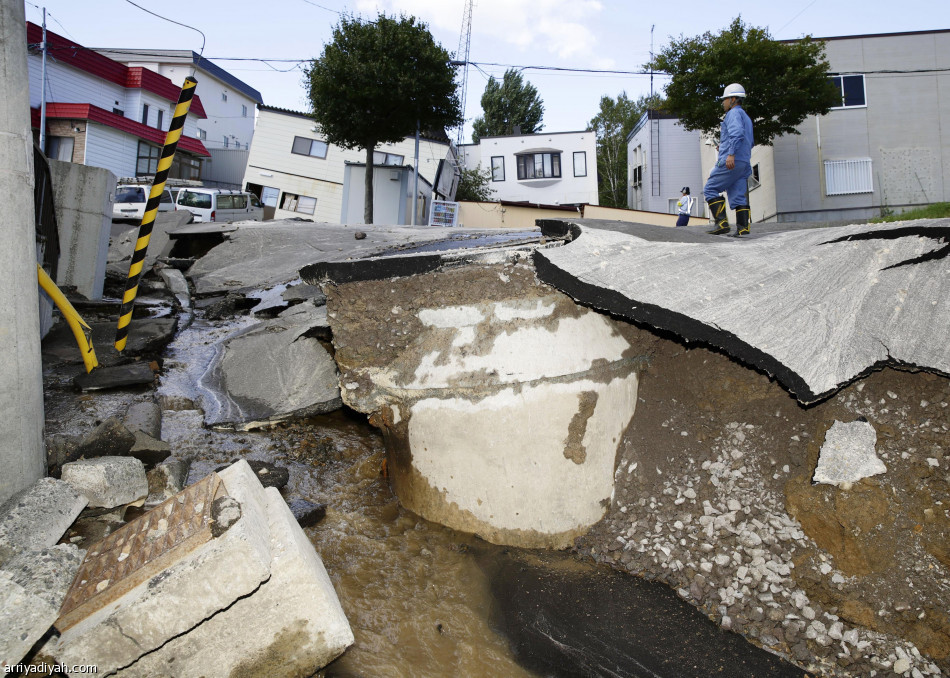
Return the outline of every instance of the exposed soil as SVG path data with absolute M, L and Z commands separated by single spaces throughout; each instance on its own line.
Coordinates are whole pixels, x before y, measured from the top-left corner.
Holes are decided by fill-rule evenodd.
M 691 348 L 644 330 L 641 338 L 651 358 L 642 375 L 637 412 L 627 432 L 617 468 L 615 500 L 604 520 L 577 542 L 577 550 L 622 570 L 664 581 L 720 623 L 818 673 L 831 675 L 924 674 L 950 670 L 950 516 L 950 461 L 946 448 L 950 426 L 950 380 L 939 376 L 885 369 L 849 386 L 827 401 L 805 409 L 772 380 L 706 348 Z M 864 416 L 877 431 L 877 452 L 888 472 L 857 482 L 848 490 L 810 482 L 826 432 L 835 421 L 849 422 Z

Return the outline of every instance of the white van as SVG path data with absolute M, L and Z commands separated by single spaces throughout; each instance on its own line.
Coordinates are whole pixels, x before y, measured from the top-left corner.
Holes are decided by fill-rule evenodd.
M 144 215 L 146 204 L 152 187 L 147 184 L 118 184 L 116 188 L 115 200 L 113 206 L 112 221 L 122 221 L 141 222 Z M 177 210 L 171 191 L 166 187 L 163 192 L 158 208 L 159 212 Z
M 179 210 L 186 210 L 192 213 L 194 222 L 214 222 L 259 221 L 263 219 L 263 207 L 255 194 L 241 191 L 204 187 L 200 188 L 179 188 L 176 202 Z

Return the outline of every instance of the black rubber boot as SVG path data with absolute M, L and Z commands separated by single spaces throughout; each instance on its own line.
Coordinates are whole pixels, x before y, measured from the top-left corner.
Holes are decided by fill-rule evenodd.
M 751 210 L 747 205 L 736 208 L 737 232 L 730 237 L 738 237 L 750 234 Z
M 715 221 L 716 227 L 712 230 L 707 231 L 708 234 L 719 235 L 729 233 L 730 229 L 728 221 L 728 215 L 726 211 L 726 200 L 723 196 L 712 200 L 707 200 L 711 215 Z

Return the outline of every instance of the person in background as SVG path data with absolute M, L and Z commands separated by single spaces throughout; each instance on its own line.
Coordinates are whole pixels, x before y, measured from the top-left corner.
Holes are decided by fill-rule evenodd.
M 676 224 L 677 227 L 683 226 L 687 226 L 689 221 L 693 200 L 691 196 L 689 187 L 683 187 L 681 190 L 681 197 L 677 202 L 678 218 Z
M 753 128 L 751 120 L 741 106 L 746 94 L 744 88 L 737 82 L 725 87 L 721 100 L 725 115 L 721 124 L 718 159 L 709 176 L 704 188 L 704 194 L 716 227 L 706 233 L 717 235 L 729 233 L 730 229 L 726 207 L 726 198 L 720 194 L 726 193 L 731 207 L 736 211 L 737 231 L 734 236 L 748 235 L 750 231 L 750 211 L 747 195 L 748 188 L 747 179 L 752 174 L 751 163 L 751 151 L 753 144 Z

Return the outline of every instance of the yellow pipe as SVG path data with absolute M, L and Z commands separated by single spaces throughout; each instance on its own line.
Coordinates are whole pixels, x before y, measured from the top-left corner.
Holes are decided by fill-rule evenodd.
M 86 324 L 72 305 L 41 266 L 37 266 L 39 283 L 43 290 L 49 295 L 61 312 L 69 325 L 80 349 L 87 373 L 99 365 L 91 339 L 91 328 Z

